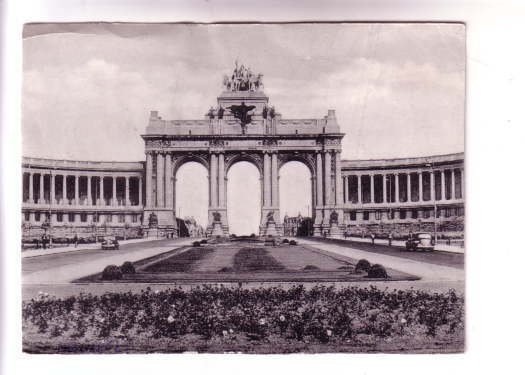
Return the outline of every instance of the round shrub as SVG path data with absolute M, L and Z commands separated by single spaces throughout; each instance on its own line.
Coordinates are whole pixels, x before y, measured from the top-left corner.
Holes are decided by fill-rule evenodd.
M 199 241 L 194 241 L 192 245 L 194 246 L 192 247 L 199 247 L 201 246 L 201 242 Z
M 202 244 L 206 244 L 209 242 L 205 239 L 204 239 L 199 242 Z
M 370 270 L 371 266 L 370 262 L 369 261 L 365 259 L 360 259 L 362 260 L 359 260 L 355 267 L 355 272 L 367 272 Z
M 297 245 L 297 242 L 294 240 L 292 240 L 288 243 L 293 246 Z
M 372 278 L 388 278 L 388 275 L 386 270 L 385 267 L 379 264 L 375 264 L 369 269 L 367 277 Z
M 120 269 L 122 273 L 123 274 L 135 274 L 136 272 L 134 265 L 131 262 L 127 261 L 120 266 Z
M 122 272 L 118 266 L 114 265 L 109 265 L 104 268 L 104 269 L 102 273 L 102 279 L 105 280 L 118 280 L 122 279 Z
M 285 238 L 285 239 L 282 240 L 282 243 L 289 243 L 290 241 L 289 240 Z

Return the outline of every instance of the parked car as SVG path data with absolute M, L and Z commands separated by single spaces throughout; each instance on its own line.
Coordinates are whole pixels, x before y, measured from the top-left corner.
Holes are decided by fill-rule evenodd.
M 422 232 L 420 233 L 416 233 L 411 235 L 406 242 L 406 249 L 409 251 L 423 250 L 424 251 L 434 251 L 434 246 L 432 242 L 432 236 L 430 233 Z
M 111 249 L 118 250 L 119 248 L 119 244 L 117 238 L 113 236 L 106 236 L 102 242 L 102 249 L 106 250 L 107 249 Z

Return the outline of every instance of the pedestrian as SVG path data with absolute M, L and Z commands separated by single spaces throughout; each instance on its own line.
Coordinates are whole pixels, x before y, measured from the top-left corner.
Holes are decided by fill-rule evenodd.
M 393 236 L 391 232 L 390 231 L 388 238 L 388 242 L 389 246 L 393 246 L 392 245 Z
M 42 235 L 42 248 L 45 249 L 46 249 L 46 235 L 44 235 L 46 234 Z
M 372 232 L 370 236 L 371 238 L 372 244 L 375 244 L 375 234 L 373 233 Z
M 74 247 L 76 248 L 78 244 L 78 237 L 76 233 L 75 234 L 75 235 L 73 239 L 74 243 Z

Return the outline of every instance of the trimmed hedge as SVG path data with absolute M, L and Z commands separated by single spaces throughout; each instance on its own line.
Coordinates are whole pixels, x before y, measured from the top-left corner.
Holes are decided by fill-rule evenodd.
M 102 273 L 102 279 L 105 280 L 118 280 L 122 279 L 122 272 L 121 270 L 118 266 L 114 265 L 109 265 L 104 268 L 104 269 Z
M 386 270 L 385 267 L 380 264 L 375 264 L 369 269 L 367 277 L 372 278 L 388 278 L 388 275 Z
M 367 272 L 370 270 L 371 266 L 370 262 L 369 261 L 365 259 L 360 259 L 362 260 L 359 260 L 355 267 L 355 272 L 360 272 L 362 271 Z
M 123 274 L 135 274 L 136 272 L 134 265 L 131 262 L 127 261 L 120 266 L 120 269 L 122 273 Z

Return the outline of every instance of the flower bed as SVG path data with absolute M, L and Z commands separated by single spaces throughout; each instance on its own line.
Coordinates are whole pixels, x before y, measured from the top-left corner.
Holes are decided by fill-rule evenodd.
M 159 262 L 154 263 L 144 268 L 144 272 L 160 273 L 167 272 L 188 272 L 196 262 L 211 254 L 215 249 L 207 247 L 203 248 L 192 248 L 181 253 L 178 253 L 170 257 Z
M 268 250 L 264 248 L 252 248 L 246 247 L 240 249 L 235 255 L 233 261 L 233 267 L 236 272 L 265 271 L 274 271 L 283 270 L 286 268 L 269 254 Z
M 274 288 L 243 289 L 239 288 L 217 288 L 204 286 L 187 292 L 177 289 L 153 292 L 149 287 L 141 293 L 106 293 L 100 296 L 82 294 L 59 300 L 45 295 L 22 304 L 25 351 L 48 351 L 63 352 L 74 346 L 75 350 L 92 352 L 103 349 L 108 342 L 113 342 L 110 351 L 120 346 L 127 351 L 147 350 L 144 343 L 169 342 L 174 351 L 187 350 L 207 351 L 209 345 L 230 350 L 255 350 L 266 345 L 270 352 L 285 352 L 289 350 L 304 350 L 302 343 L 313 343 L 319 351 L 323 351 L 319 346 L 328 345 L 333 352 L 349 346 L 367 351 L 387 342 L 401 343 L 400 350 L 412 348 L 428 348 L 437 342 L 456 343 L 458 350 L 462 350 L 464 329 L 463 298 L 452 291 L 439 294 L 413 290 L 403 291 L 384 291 L 374 287 L 336 289 L 332 287 L 317 286 L 309 290 L 299 286 L 288 289 Z M 166 347 L 162 351 L 171 351 Z

